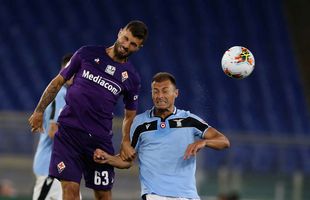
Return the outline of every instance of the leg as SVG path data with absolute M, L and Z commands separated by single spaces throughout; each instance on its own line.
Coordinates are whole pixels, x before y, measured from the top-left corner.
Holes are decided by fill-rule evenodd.
M 62 191 L 61 182 L 55 178 L 54 177 L 53 182 L 47 197 L 46 198 L 46 199 L 61 200 L 63 199 Z
M 95 199 L 98 200 L 111 200 L 112 198 L 112 194 L 111 190 L 103 191 L 94 190 Z
M 89 188 L 93 189 L 95 198 L 97 200 L 111 200 L 112 198 L 112 193 L 111 191 L 113 186 L 115 173 L 114 174 L 114 169 L 112 166 L 105 164 L 100 164 L 93 162 L 92 158 L 87 161 L 89 162 L 84 164 L 88 167 L 86 167 L 84 172 L 85 186 Z
M 49 173 L 51 177 L 55 177 L 56 179 L 61 180 L 61 187 L 63 192 L 62 197 L 66 200 L 75 200 L 80 199 L 80 183 L 82 176 L 82 170 L 81 163 L 83 162 L 81 158 L 81 153 L 76 146 L 82 146 L 78 142 L 79 133 L 72 130 L 66 127 L 60 125 L 58 131 L 55 135 L 51 158 Z
M 35 200 L 48 199 L 61 200 L 62 198 L 62 190 L 60 182 L 56 179 L 50 177 L 44 176 L 36 176 L 36 183 L 34 189 L 33 198 L 31 199 Z
M 36 180 L 35 185 L 33 192 L 33 196 L 32 198 L 33 200 L 37 200 L 41 193 L 46 177 L 47 176 L 36 176 Z
M 63 200 L 79 200 L 80 198 L 80 194 L 79 189 L 80 191 L 80 185 L 78 183 L 69 181 L 61 181 L 62 188 L 63 192 Z

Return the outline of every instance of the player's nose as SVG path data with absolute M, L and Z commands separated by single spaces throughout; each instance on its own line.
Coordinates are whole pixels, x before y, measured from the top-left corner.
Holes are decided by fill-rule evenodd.
M 123 44 L 124 49 L 127 50 L 128 50 L 130 43 L 129 41 L 125 41 Z

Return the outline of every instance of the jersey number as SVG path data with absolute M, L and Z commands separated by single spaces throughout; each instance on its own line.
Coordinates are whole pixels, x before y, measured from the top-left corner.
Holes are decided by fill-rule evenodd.
M 95 171 L 94 180 L 94 184 L 97 185 L 108 185 L 109 183 L 108 171 L 104 171 L 100 172 L 99 171 Z

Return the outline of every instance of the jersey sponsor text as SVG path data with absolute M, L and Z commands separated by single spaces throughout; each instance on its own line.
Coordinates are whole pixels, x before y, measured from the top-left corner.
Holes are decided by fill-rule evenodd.
M 83 70 L 83 72 L 82 77 L 92 81 L 95 83 L 96 83 L 105 88 L 111 92 L 115 95 L 119 94 L 121 91 L 121 87 L 114 82 L 99 75 L 96 76 L 91 73 L 90 72 L 90 71 Z

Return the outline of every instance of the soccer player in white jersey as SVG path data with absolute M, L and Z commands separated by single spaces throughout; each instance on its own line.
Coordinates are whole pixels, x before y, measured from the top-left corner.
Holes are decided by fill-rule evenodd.
M 55 99 L 47 108 L 44 113 L 44 121 L 43 119 L 44 132 L 41 134 L 35 155 L 33 165 L 33 170 L 36 177 L 36 182 L 34 187 L 33 196 L 33 200 L 42 200 L 47 199 L 62 200 L 62 191 L 60 182 L 58 180 L 48 176 L 49 174 L 49 167 L 52 149 L 53 140 L 55 132 L 58 130 L 58 126 L 56 122 L 60 113 L 65 105 L 65 99 L 67 87 L 73 83 L 71 78 L 60 90 Z M 69 53 L 64 55 L 61 62 L 61 68 L 64 68 L 71 58 L 73 54 Z
M 178 96 L 178 90 L 176 87 L 176 82 L 174 76 L 165 72 L 160 72 L 153 77 L 152 84 L 152 96 L 154 107 L 136 116 L 132 125 L 130 133 L 132 146 L 136 149 L 138 158 L 140 171 L 141 193 L 142 198 L 148 200 L 193 200 L 200 199 L 197 192 L 195 176 L 196 166 L 196 154 L 202 148 L 207 147 L 220 150 L 230 146 L 230 142 L 224 135 L 214 128 L 210 126 L 200 118 L 188 111 L 177 109 L 174 104 L 175 100 Z M 99 163 L 106 163 L 119 168 L 129 168 L 133 163 L 124 161 L 118 155 L 112 156 L 99 148 L 94 153 L 94 160 Z

